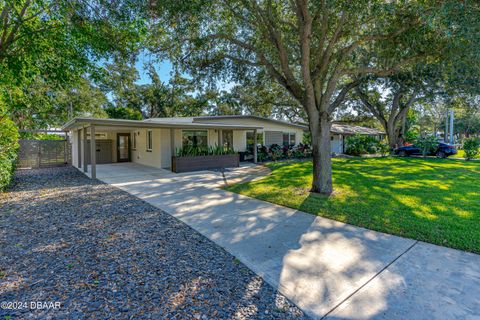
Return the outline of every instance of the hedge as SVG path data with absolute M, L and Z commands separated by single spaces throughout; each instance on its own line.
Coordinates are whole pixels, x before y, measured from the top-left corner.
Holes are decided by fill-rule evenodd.
M 8 117 L 0 115 L 0 191 L 3 191 L 10 183 L 12 179 L 16 161 L 17 157 L 18 147 L 19 147 L 18 142 L 19 135 L 18 130 L 14 123 Z

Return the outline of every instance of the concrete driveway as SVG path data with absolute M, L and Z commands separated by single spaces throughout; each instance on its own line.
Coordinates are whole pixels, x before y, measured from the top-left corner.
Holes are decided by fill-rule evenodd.
M 313 318 L 350 319 L 480 319 L 480 256 L 473 254 L 368 230 L 225 191 L 218 188 L 230 182 L 256 178 L 265 173 L 262 167 L 244 167 L 232 170 L 224 174 L 210 171 L 185 174 L 173 174 L 168 171 L 149 168 L 130 163 L 125 164 L 100 165 L 97 170 L 99 179 L 126 191 L 171 214 L 226 249 L 281 292 Z

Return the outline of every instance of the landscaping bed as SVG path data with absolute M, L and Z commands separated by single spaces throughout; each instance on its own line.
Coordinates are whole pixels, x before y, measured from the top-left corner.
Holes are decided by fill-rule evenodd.
M 192 156 L 172 157 L 172 171 L 177 173 L 186 172 L 205 170 L 212 169 L 224 168 L 239 167 L 239 153 L 234 154 L 214 155 Z
M 480 253 L 480 192 L 479 183 L 480 163 L 442 159 L 402 158 L 389 158 L 365 158 L 333 159 L 333 172 L 334 194 L 329 197 L 309 193 L 312 179 L 312 165 L 310 161 L 270 163 L 266 165 L 272 170 L 271 175 L 256 181 L 230 186 L 227 190 L 325 217 L 379 231 L 473 252 Z
M 305 317 L 302 312 L 230 254 L 183 223 L 164 212 L 114 187 L 89 179 L 72 167 L 17 171 L 13 185 L 8 192 L 0 195 L 0 295 L 3 301 L 21 301 L 60 302 L 60 309 L 33 310 L 29 309 L 15 310 L 0 309 L 0 318 L 21 319 L 262 319 L 296 319 Z

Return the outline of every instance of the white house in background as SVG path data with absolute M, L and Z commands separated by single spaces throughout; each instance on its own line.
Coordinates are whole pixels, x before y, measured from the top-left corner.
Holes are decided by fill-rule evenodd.
M 308 128 L 302 125 L 260 117 L 238 115 L 240 116 L 211 116 L 164 118 L 153 118 L 139 121 L 133 120 L 86 118 L 75 118 L 66 123 L 61 129 L 70 133 L 72 144 L 72 164 L 78 168 L 87 169 L 87 164 L 96 164 L 120 162 L 133 162 L 159 168 L 171 168 L 172 157 L 177 149 L 187 145 L 208 146 L 212 147 L 220 145 L 231 147 L 238 152 L 254 151 L 253 145 L 258 144 L 269 146 L 273 144 L 284 145 L 297 145 L 302 142 L 304 133 Z M 355 133 L 375 135 L 382 135 L 380 131 L 366 128 L 341 125 L 334 124 L 332 128 L 332 152 L 342 153 L 344 148 L 344 137 Z M 94 147 L 90 146 L 92 131 L 94 135 Z M 95 150 L 95 155 L 91 156 L 91 150 Z M 95 170 L 92 165 L 92 177 Z
M 346 137 L 356 135 L 356 134 L 372 136 L 379 140 L 381 140 L 385 137 L 385 133 L 379 130 L 371 128 L 358 126 L 354 126 L 343 124 L 333 123 L 331 130 L 331 149 L 332 153 L 341 154 L 345 153 L 345 141 Z

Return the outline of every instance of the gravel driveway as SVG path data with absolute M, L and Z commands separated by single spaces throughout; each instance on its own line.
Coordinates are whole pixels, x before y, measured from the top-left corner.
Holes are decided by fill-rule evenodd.
M 226 251 L 166 213 L 126 193 L 108 185 L 92 181 L 71 167 L 18 171 L 14 185 L 9 192 L 0 195 L 0 302 L 22 302 L 21 310 L 0 309 L 0 319 L 191 319 L 277 319 L 306 318 L 301 311 Z M 61 303 L 59 308 L 41 305 L 42 309 L 31 309 L 31 301 Z

